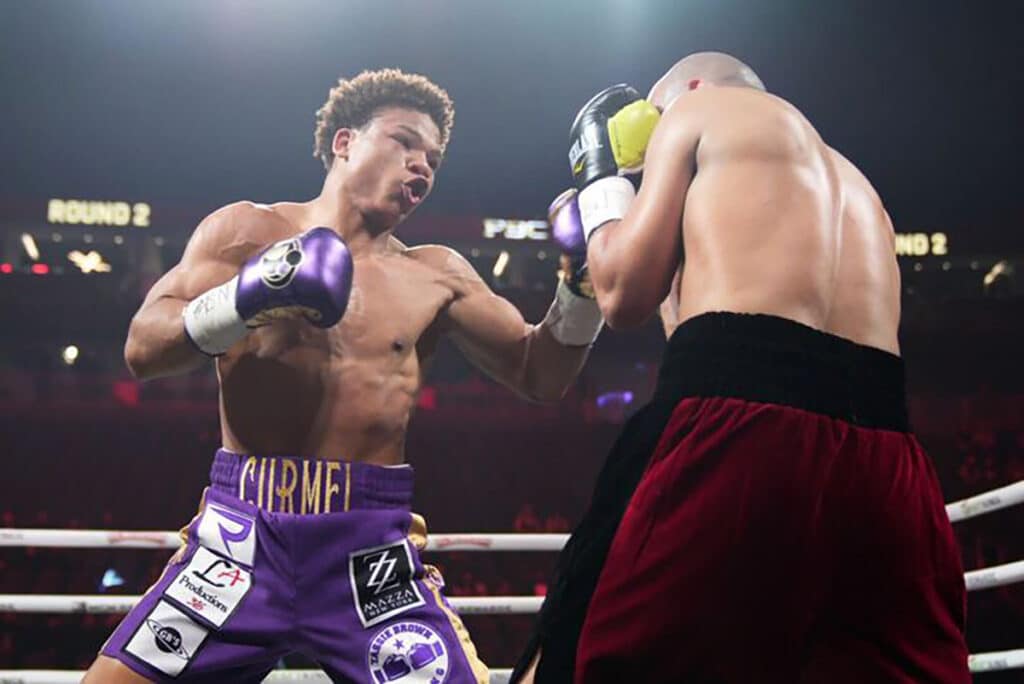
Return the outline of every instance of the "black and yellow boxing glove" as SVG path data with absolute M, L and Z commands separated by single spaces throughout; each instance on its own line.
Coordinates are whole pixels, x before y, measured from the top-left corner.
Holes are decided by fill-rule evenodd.
M 632 183 L 621 176 L 638 173 L 642 170 L 648 142 L 660 117 L 658 110 L 632 87 L 622 84 L 607 88 L 596 95 L 581 108 L 571 128 L 569 159 L 574 179 L 580 191 L 579 200 L 584 232 L 588 239 L 593 230 L 608 221 L 622 218 L 635 193 Z

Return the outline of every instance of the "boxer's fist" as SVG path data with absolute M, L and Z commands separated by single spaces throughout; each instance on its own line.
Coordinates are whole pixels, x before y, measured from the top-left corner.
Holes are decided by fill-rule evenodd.
M 326 328 L 335 325 L 344 314 L 351 291 L 353 272 L 352 257 L 343 240 L 330 228 L 317 227 L 299 235 L 275 243 L 244 263 L 236 276 L 226 283 L 209 290 L 190 302 L 183 311 L 185 330 L 188 337 L 202 352 L 212 355 L 223 354 L 251 328 L 269 323 L 276 318 L 304 318 L 317 327 Z
M 277 242 L 245 263 L 239 272 L 235 303 L 237 312 L 250 328 L 259 326 L 281 317 L 293 318 L 302 316 L 317 327 L 326 328 L 335 325 L 344 314 L 351 290 L 353 271 L 352 257 L 343 240 L 331 229 L 318 226 L 298 236 Z
M 587 251 L 586 242 L 581 221 L 576 189 L 570 189 L 559 195 L 550 205 L 548 211 L 548 219 L 552 229 L 553 238 L 561 250 L 560 265 L 561 277 L 574 294 L 594 299 L 594 291 L 586 268 Z
M 650 103 L 643 99 L 634 88 L 621 84 L 603 90 L 588 101 L 578 113 L 570 131 L 569 161 L 577 187 L 581 189 L 600 178 L 638 172 L 642 170 L 644 157 L 650 137 L 660 117 L 658 110 Z

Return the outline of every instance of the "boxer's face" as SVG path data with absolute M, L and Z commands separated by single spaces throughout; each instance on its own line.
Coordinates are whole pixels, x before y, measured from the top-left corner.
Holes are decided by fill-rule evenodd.
M 435 173 L 441 161 L 440 131 L 428 114 L 419 111 L 398 107 L 387 107 L 378 111 L 364 127 L 354 131 L 339 131 L 335 138 L 335 154 L 345 159 L 345 188 L 361 213 L 387 226 L 395 226 L 410 214 L 426 199 L 433 187 Z M 343 148 L 338 149 L 340 135 Z

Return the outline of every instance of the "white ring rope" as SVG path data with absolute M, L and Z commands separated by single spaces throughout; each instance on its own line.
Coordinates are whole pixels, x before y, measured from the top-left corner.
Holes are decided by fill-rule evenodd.
M 49 670 L 0 670 L 0 684 L 78 684 L 84 675 L 84 671 Z M 318 670 L 278 670 L 271 673 L 262 681 L 267 684 L 273 684 L 297 682 L 313 682 L 330 684 L 331 681 L 327 675 Z M 511 669 L 490 669 L 490 684 L 505 684 L 509 681 L 511 674 Z
M 85 673 L 82 671 L 50 670 L 0 670 L 0 684 L 78 684 Z M 969 668 L 972 673 L 979 673 L 1024 668 L 1024 648 L 1015 650 L 972 654 L 968 659 Z M 327 675 L 317 670 L 278 670 L 273 672 L 263 681 L 267 684 L 275 684 L 289 682 L 329 682 Z M 490 684 L 505 684 L 511 676 L 511 669 L 490 669 Z
M 127 613 L 142 596 L 134 595 L 113 596 L 95 595 L 12 594 L 0 594 L 0 612 L 19 613 Z M 534 614 L 538 612 L 543 601 L 542 596 L 511 596 L 461 597 L 448 597 L 449 604 L 462 615 L 481 614 Z
M 0 528 L 0 547 L 97 548 L 177 548 L 181 543 L 180 533 L 169 531 L 69 530 L 62 529 Z M 428 535 L 427 551 L 559 551 L 568 540 L 569 534 L 529 533 L 455 533 Z M 951 522 L 957 522 L 991 512 L 1024 503 L 1024 479 L 1013 484 L 948 504 L 946 510 Z
M 97 548 L 177 548 L 181 543 L 180 533 L 169 531 L 69 530 L 62 529 L 0 528 L 0 547 Z M 529 533 L 455 533 L 428 535 L 426 551 L 560 551 L 568 540 L 569 534 Z M 946 510 L 951 522 L 957 522 L 991 512 L 1024 503 L 1024 479 L 1013 484 L 948 504 Z
M 0 547 L 97 548 L 178 548 L 183 541 L 177 532 L 0 528 Z M 138 600 L 138 596 L 55 595 L 30 595 L 0 594 L 0 612 L 29 613 L 127 613 Z M 426 551 L 559 551 L 567 541 L 569 534 L 511 534 L 466 533 L 430 535 Z M 945 509 L 952 523 L 1024 503 L 1024 479 L 1013 484 L 948 504 Z M 544 597 L 526 596 L 498 596 L 494 597 L 450 597 L 449 602 L 460 614 L 532 614 L 539 611 Z M 981 590 L 1024 581 L 1024 560 L 964 573 L 967 591 Z M 79 671 L 47 670 L 0 670 L 0 684 L 52 684 L 77 683 L 84 673 Z M 1024 649 L 974 654 L 969 657 L 970 670 L 974 673 L 1024 668 Z M 271 673 L 264 682 L 320 682 L 329 681 L 324 673 L 314 670 L 284 670 Z M 491 670 L 491 684 L 507 682 L 512 670 Z
M 1024 649 L 1016 649 L 1007 651 L 982 653 L 970 655 L 968 659 L 970 670 L 976 673 L 982 672 L 1003 670 L 1024 668 Z
M 49 670 L 0 670 L 0 684 L 78 684 L 84 675 L 84 671 Z M 297 682 L 313 682 L 330 684 L 331 680 L 326 674 L 318 670 L 279 670 L 271 672 L 262 682 L 268 684 L 273 684 Z M 511 669 L 490 669 L 490 684 L 505 684 L 509 681 L 511 674 Z
M 177 532 L 150 531 L 82 530 L 8 528 L 0 528 L 0 547 L 99 548 L 178 548 L 183 541 Z M 560 551 L 568 539 L 568 534 L 461 533 L 457 534 L 429 534 L 426 551 Z
M 971 571 L 965 573 L 965 583 L 968 591 L 975 591 L 1012 584 L 1024 581 L 1024 560 Z
M 0 594 L 0 612 L 25 613 L 127 613 L 141 597 L 136 595 L 105 596 L 101 595 L 25 594 Z M 543 601 L 543 596 L 486 596 L 472 597 L 456 596 L 448 598 L 451 604 L 460 614 L 532 614 L 538 612 Z M 967 591 L 975 591 L 1024 582 L 1024 560 L 964 573 Z
M 1024 503 L 1024 479 L 1013 484 L 983 493 L 958 501 L 946 505 L 946 510 L 951 522 L 957 522 L 994 511 Z

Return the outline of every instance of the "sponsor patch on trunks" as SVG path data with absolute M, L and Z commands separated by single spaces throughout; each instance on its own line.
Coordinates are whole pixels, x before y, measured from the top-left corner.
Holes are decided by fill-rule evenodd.
M 188 615 L 169 603 L 161 600 L 146 617 L 123 649 L 143 662 L 172 677 L 178 676 L 192 660 L 209 634 L 209 630 L 191 619 Z
M 356 611 L 364 628 L 376 625 L 397 615 L 425 603 L 418 587 L 412 578 L 414 566 L 408 546 L 404 540 L 393 543 L 355 551 L 349 554 L 349 574 Z
M 206 503 L 198 529 L 198 538 L 201 545 L 248 567 L 252 567 L 255 552 L 256 540 L 255 520 L 249 516 L 215 503 Z
M 186 567 L 182 569 L 164 592 L 164 596 L 174 599 L 184 609 L 219 628 L 234 612 L 252 585 L 252 574 L 239 565 L 223 558 L 200 546 Z
M 449 650 L 440 635 L 430 627 L 417 621 L 401 621 L 387 626 L 376 633 L 370 641 L 367 656 L 367 662 L 373 683 L 400 682 L 404 684 L 441 684 L 446 681 L 449 671 Z

